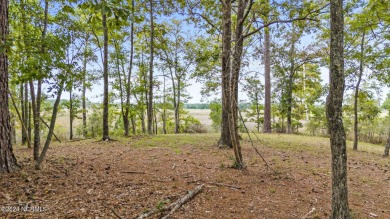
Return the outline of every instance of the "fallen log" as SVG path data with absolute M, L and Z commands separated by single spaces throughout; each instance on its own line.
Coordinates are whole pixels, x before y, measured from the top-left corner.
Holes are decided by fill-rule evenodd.
M 200 192 L 201 192 L 204 187 L 204 184 L 200 184 L 202 185 L 197 186 L 194 190 L 190 191 L 184 196 L 179 199 L 175 202 L 169 205 L 162 208 L 155 208 L 136 217 L 136 219 L 143 219 L 148 217 L 156 213 L 170 210 L 170 212 L 161 219 L 166 219 L 169 217 L 183 205 L 190 200 L 196 195 Z

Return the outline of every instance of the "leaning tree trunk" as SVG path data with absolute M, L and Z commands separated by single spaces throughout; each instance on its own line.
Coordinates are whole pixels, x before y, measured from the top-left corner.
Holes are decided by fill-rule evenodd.
M 102 140 L 105 141 L 110 140 L 109 134 L 108 113 L 108 62 L 108 35 L 107 18 L 106 13 L 103 9 L 102 12 L 102 23 L 104 39 L 104 49 L 103 68 L 104 88 L 103 112 L 103 136 Z M 106 3 L 105 0 L 104 3 Z
M 349 219 L 350 217 L 348 198 L 347 171 L 347 163 L 346 140 L 345 131 L 343 126 L 342 113 L 342 106 L 345 81 L 344 75 L 343 38 L 344 27 L 343 14 L 343 0 L 330 0 L 331 27 L 330 54 L 330 70 L 329 93 L 327 98 L 326 109 L 330 138 L 332 162 L 332 213 L 331 218 L 340 219 Z
M 2 50 L 0 54 L 0 173 L 7 173 L 17 171 L 19 168 L 15 157 L 13 153 L 11 135 L 10 115 L 8 103 L 8 62 L 7 58 L 6 51 Z M 8 35 L 8 0 L 0 0 L 0 43 L 2 44 L 6 43 L 6 38 Z
M 222 107 L 221 136 L 217 146 L 222 147 L 226 147 L 233 148 L 231 141 L 229 125 L 229 111 L 230 103 L 229 86 L 231 66 L 231 37 L 232 33 L 231 28 L 231 0 L 223 0 L 222 3 L 223 20 L 222 21 L 222 66 Z
M 385 147 L 384 154 L 384 155 L 382 156 L 387 157 L 389 156 L 390 144 L 390 133 L 388 134 L 387 143 Z
M 148 134 L 153 134 L 153 129 L 152 125 L 153 121 L 153 71 L 154 51 L 154 30 L 153 11 L 153 0 L 150 0 L 150 26 L 151 30 L 150 37 L 150 53 L 149 80 L 149 88 L 147 110 L 147 122 Z
M 358 148 L 358 139 L 359 135 L 358 130 L 358 103 L 359 87 L 360 85 L 363 72 L 363 61 L 364 43 L 365 33 L 363 32 L 361 44 L 359 71 L 358 80 L 355 88 L 354 105 L 354 137 L 353 150 L 357 150 Z
M 53 108 L 52 115 L 50 123 L 49 129 L 45 143 L 41 153 L 37 161 L 35 168 L 38 170 L 42 169 L 42 163 L 45 158 L 51 142 L 51 140 L 54 134 L 54 130 L 57 116 L 58 111 L 58 107 L 61 99 L 61 95 L 63 90 L 65 80 L 62 80 L 59 85 L 59 91 L 58 89 L 57 95 Z

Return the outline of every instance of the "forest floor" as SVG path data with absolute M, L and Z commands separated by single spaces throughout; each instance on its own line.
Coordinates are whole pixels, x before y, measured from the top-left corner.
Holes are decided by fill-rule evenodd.
M 204 188 L 200 193 L 174 213 L 173 218 L 329 218 L 331 210 L 331 187 L 329 139 L 325 138 L 294 135 L 258 134 L 260 140 L 253 141 L 255 145 L 265 158 L 273 170 L 267 169 L 262 160 L 255 152 L 247 138 L 243 140 L 243 156 L 247 167 L 244 171 L 231 168 L 234 160 L 232 150 L 218 149 L 216 145 L 219 134 L 202 134 L 186 135 L 173 135 L 143 136 L 119 139 L 112 142 L 99 142 L 88 140 L 73 142 L 53 143 L 42 171 L 33 170 L 31 159 L 32 151 L 19 146 L 14 149 L 19 163 L 24 166 L 20 172 L 1 176 L 0 183 L 0 218 L 133 218 L 149 209 L 162 209 L 199 185 L 204 183 Z M 349 144 L 348 154 L 349 202 L 354 218 L 390 218 L 390 159 L 381 157 L 383 146 L 361 143 L 358 152 L 352 151 Z M 168 213 L 161 211 L 150 218 L 157 218 Z M 30 208 L 23 208 L 27 204 Z

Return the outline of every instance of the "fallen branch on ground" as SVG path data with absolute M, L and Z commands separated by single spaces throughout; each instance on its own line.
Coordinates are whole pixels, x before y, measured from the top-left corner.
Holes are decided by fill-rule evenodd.
M 301 217 L 301 219 L 305 219 L 313 213 L 315 212 L 316 208 L 312 208 L 308 213 Z
M 104 205 L 104 207 L 105 207 L 110 210 L 111 210 L 111 211 L 117 218 L 122 219 L 122 217 L 118 214 L 116 213 L 114 209 L 109 207 L 109 206 Z
M 220 183 L 209 183 L 209 184 L 218 186 L 222 186 L 232 188 L 238 190 L 242 189 L 241 188 L 241 187 L 233 185 L 231 185 Z
M 145 172 L 137 171 L 123 171 L 125 172 L 120 172 L 122 173 L 135 174 L 147 174 Z
M 166 219 L 169 217 L 183 205 L 190 200 L 203 189 L 204 185 L 205 184 L 200 184 L 202 185 L 197 186 L 194 190 L 190 191 L 184 196 L 179 199 L 175 202 L 167 206 L 160 208 L 159 209 L 155 208 L 149 211 L 138 216 L 136 219 L 141 219 L 146 218 L 156 213 L 170 210 L 170 212 L 161 219 Z

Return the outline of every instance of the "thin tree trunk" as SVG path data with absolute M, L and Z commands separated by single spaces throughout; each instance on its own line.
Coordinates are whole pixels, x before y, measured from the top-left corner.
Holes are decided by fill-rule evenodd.
M 30 85 L 31 106 L 33 114 L 33 118 L 34 134 L 33 154 L 33 157 L 35 161 L 38 159 L 39 153 L 40 136 L 39 135 L 40 130 L 39 123 L 39 115 L 37 111 L 35 92 L 33 81 L 30 80 Z
M 126 106 L 124 104 L 124 91 L 123 87 L 122 78 L 119 60 L 119 47 L 116 41 L 117 40 L 114 40 L 115 52 L 116 56 L 116 60 L 115 65 L 116 63 L 116 68 L 118 75 L 119 86 L 120 104 L 121 111 L 122 117 L 124 124 L 125 136 L 128 136 L 129 123 L 128 118 L 125 113 L 125 108 Z M 122 68 L 125 76 L 123 61 L 122 64 Z M 126 83 L 126 80 L 123 81 Z M 127 134 L 126 132 L 127 129 Z M 125 78 L 126 79 L 126 76 Z
M 39 156 L 40 144 L 40 115 L 42 84 L 42 79 L 38 79 L 37 82 L 37 92 L 35 96 L 35 91 L 33 82 L 31 80 L 30 83 L 30 87 L 31 93 L 32 103 L 34 122 L 34 160 L 37 161 Z M 41 37 L 42 46 L 40 51 L 42 56 L 45 52 L 45 41 L 48 23 L 48 1 L 46 0 L 45 3 L 44 18 L 43 31 Z M 43 71 L 44 66 L 41 66 L 41 71 Z
M 287 88 L 287 133 L 290 134 L 292 133 L 292 101 L 293 83 L 293 79 L 295 71 L 295 27 L 293 22 L 292 25 L 292 29 L 293 29 L 291 46 L 290 51 L 290 69 L 288 77 Z
M 264 58 L 264 74 L 265 84 L 264 115 L 264 125 L 263 132 L 266 133 L 270 133 L 272 132 L 271 123 L 271 71 L 270 50 L 270 31 L 268 27 L 267 27 L 263 30 L 265 31 L 264 38 L 264 45 L 265 49 Z
M 260 112 L 259 105 L 258 96 L 256 93 L 256 118 L 257 128 L 257 132 L 260 132 Z
M 31 139 L 29 134 L 28 127 L 29 119 L 31 115 L 29 107 L 28 90 L 28 85 L 26 82 L 24 85 L 24 109 L 22 109 L 25 113 L 24 120 L 23 122 L 26 127 L 25 132 L 26 130 L 26 139 Z M 31 141 L 29 140 L 27 141 L 28 147 L 29 148 L 31 148 Z
M 69 102 L 70 106 L 69 107 L 69 113 L 70 121 L 69 119 L 70 124 L 69 131 L 70 131 L 69 136 L 71 141 L 73 138 L 73 113 L 74 115 L 73 110 L 73 102 L 72 87 L 71 88 L 69 92 L 69 99 L 70 97 Z
M 163 134 L 167 134 L 166 129 L 166 79 L 164 74 L 163 79 L 163 104 L 162 121 L 162 128 Z
M 153 134 L 152 130 L 153 114 L 153 71 L 154 51 L 154 30 L 153 11 L 153 0 L 150 0 L 150 26 L 151 30 L 150 35 L 150 62 L 149 71 L 150 69 L 149 78 L 149 95 L 148 99 L 147 118 L 147 124 L 148 132 L 149 134 Z
M 327 99 L 326 109 L 330 138 L 332 162 L 332 209 L 331 218 L 335 218 L 350 219 L 350 214 L 348 200 L 347 171 L 347 163 L 346 140 L 342 117 L 342 105 L 345 82 L 344 75 L 344 45 L 343 39 L 344 29 L 343 0 L 330 0 L 331 29 L 330 46 L 330 70 L 329 93 Z
M 233 147 L 236 160 L 236 168 L 244 168 L 244 165 L 238 133 L 238 83 L 241 66 L 241 61 L 243 49 L 243 32 L 244 14 L 246 6 L 246 0 L 238 0 L 237 18 L 237 22 L 234 35 L 235 37 L 235 46 L 233 54 L 233 58 L 231 75 L 230 86 L 230 100 L 229 123 L 230 135 Z
M 49 148 L 53 134 L 54 134 L 54 130 L 57 116 L 58 108 L 61 99 L 61 95 L 63 90 L 64 85 L 64 81 L 62 81 L 61 80 L 59 89 L 57 93 L 57 97 L 53 107 L 52 117 L 50 123 L 49 131 L 47 137 L 42 151 L 36 164 L 35 168 L 39 170 L 42 169 L 42 163 L 44 159 L 46 156 L 47 151 Z
M 20 93 L 21 115 L 21 119 L 22 124 L 24 122 L 27 115 L 26 116 L 25 106 L 24 89 L 24 85 L 22 82 L 20 85 Z M 22 145 L 25 145 L 27 141 L 27 134 L 26 129 L 21 128 L 22 140 Z
M 132 126 L 132 132 L 134 136 L 136 133 L 136 129 L 135 116 L 131 115 L 130 118 Z
M 106 13 L 103 9 L 102 12 L 102 23 L 104 39 L 104 49 L 103 68 L 104 88 L 103 112 L 103 136 L 102 140 L 105 141 L 110 140 L 109 134 L 108 113 L 108 84 L 108 30 L 107 23 L 106 19 L 107 19 Z M 104 4 L 106 4 L 105 0 L 104 2 L 103 0 Z
M 222 72 L 221 74 L 222 78 L 221 85 L 222 89 L 221 91 L 222 95 L 221 97 L 222 105 L 221 136 L 218 142 L 218 147 L 224 148 L 225 147 L 232 148 L 233 146 L 231 140 L 231 135 L 229 127 L 229 120 L 230 96 L 229 88 L 231 65 L 231 39 L 232 35 L 231 26 L 231 12 L 232 8 L 230 0 L 222 0 L 222 12 L 223 13 L 222 20 Z
M 10 113 L 8 103 L 8 59 L 5 51 L 3 50 L 0 54 L 0 173 L 7 173 L 16 171 L 20 169 L 18 165 L 15 157 L 13 153 L 11 137 Z M 9 25 L 8 18 L 8 0 L 0 0 L 0 42 L 7 42 L 6 39 L 8 35 L 8 29 Z
M 11 123 L 12 137 L 12 141 L 15 146 L 16 143 L 16 130 L 15 125 L 16 127 L 15 119 L 15 115 L 11 113 Z
M 358 148 L 358 141 L 359 137 L 358 126 L 358 101 L 359 89 L 363 73 L 363 64 L 364 50 L 364 46 L 365 32 L 363 32 L 361 44 L 360 59 L 359 69 L 358 80 L 355 88 L 354 105 L 354 137 L 353 150 L 355 150 L 355 152 Z
M 133 63 L 134 45 L 134 13 L 135 1 L 133 0 L 131 1 L 132 7 L 131 11 L 132 13 L 132 17 L 130 29 L 130 58 L 129 71 L 127 81 L 126 99 L 125 116 L 124 124 L 125 128 L 125 136 L 128 136 L 129 134 L 129 114 L 130 110 L 131 84 L 131 80 Z M 135 132 L 133 129 L 133 134 L 135 134 Z
M 289 78 L 287 90 L 287 133 L 290 134 L 292 133 L 292 91 L 293 81 L 292 83 L 293 78 L 291 74 L 289 77 Z
M 33 116 L 32 110 L 32 106 L 31 102 L 29 102 L 28 111 L 29 112 L 28 115 L 28 139 L 30 139 L 28 148 L 31 148 L 32 147 L 31 143 L 32 135 L 32 123 L 31 125 L 32 121 L 31 122 L 32 118 L 32 114 Z
M 25 124 L 21 115 L 17 107 L 17 105 L 14 99 L 12 94 L 9 91 L 9 94 L 15 110 L 19 118 L 22 128 L 26 133 L 28 132 L 27 129 L 26 124 Z M 26 139 L 28 143 L 28 145 L 31 145 L 30 139 L 29 139 L 28 135 L 26 135 Z
M 90 34 L 86 33 L 85 38 L 85 45 L 83 61 L 83 74 L 82 93 L 82 111 L 83 133 L 83 137 L 86 138 L 88 133 L 87 128 L 87 118 L 86 99 L 86 86 L 87 68 L 87 55 L 89 39 L 89 35 Z
M 177 77 L 177 98 L 175 110 L 175 134 L 181 133 L 180 132 L 180 102 L 181 88 L 180 83 L 181 85 L 180 77 Z
M 390 134 L 389 132 L 387 139 L 387 143 L 385 147 L 384 154 L 384 155 L 382 156 L 387 157 L 389 156 L 390 144 Z

